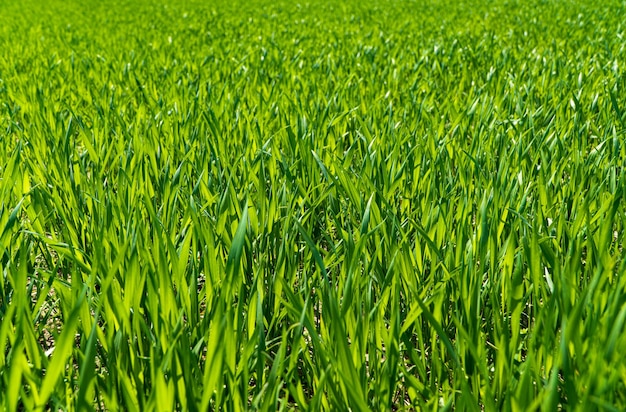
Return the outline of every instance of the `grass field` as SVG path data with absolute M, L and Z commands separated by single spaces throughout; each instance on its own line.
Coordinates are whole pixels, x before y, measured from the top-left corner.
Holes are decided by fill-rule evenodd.
M 236 411 L 241 410 L 457 410 L 480 411 L 626 410 L 626 261 L 623 250 L 626 228 L 626 3 L 622 1 L 544 0 L 428 0 L 230 1 L 0 0 L 0 410 Z

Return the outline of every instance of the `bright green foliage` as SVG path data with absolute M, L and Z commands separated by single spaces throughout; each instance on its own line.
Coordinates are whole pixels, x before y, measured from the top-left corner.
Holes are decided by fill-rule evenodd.
M 296 2 L 284 0 L 226 1 L 0 0 L 0 409 L 53 410 L 382 410 L 626 410 L 626 263 L 623 248 L 626 237 L 626 4 L 622 1 L 343 0 Z

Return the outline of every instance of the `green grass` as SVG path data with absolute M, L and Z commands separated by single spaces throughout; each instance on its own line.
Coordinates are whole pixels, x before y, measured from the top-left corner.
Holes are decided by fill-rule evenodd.
M 622 1 L 337 0 L 294 3 L 286 0 L 225 1 L 0 1 L 0 408 L 8 410 L 392 410 L 626 410 L 626 261 L 622 245 L 626 236 L 626 4 Z

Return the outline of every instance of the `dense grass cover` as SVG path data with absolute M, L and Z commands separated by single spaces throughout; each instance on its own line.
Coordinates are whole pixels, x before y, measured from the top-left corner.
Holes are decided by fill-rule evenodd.
M 278 410 L 439 410 L 626 409 L 626 262 L 624 258 L 626 170 L 626 7 L 623 1 L 402 1 L 398 0 L 268 1 L 14 1 L 0 0 L 0 408 L 8 410 Z

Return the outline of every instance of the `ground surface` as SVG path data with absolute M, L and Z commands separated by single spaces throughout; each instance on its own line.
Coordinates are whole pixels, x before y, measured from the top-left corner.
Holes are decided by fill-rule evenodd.
M 322 410 L 455 409 L 459 410 L 626 409 L 626 261 L 624 257 L 626 170 L 626 5 L 620 1 L 372 1 L 111 1 L 0 1 L 0 404 L 3 409 L 208 410 L 276 409 Z

